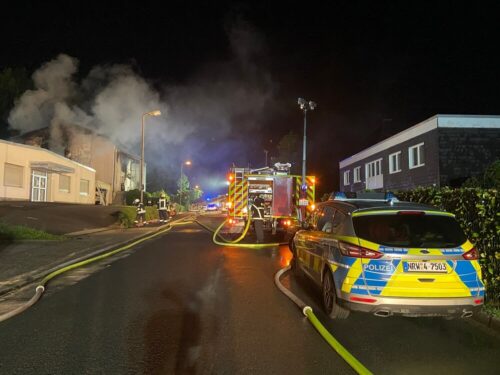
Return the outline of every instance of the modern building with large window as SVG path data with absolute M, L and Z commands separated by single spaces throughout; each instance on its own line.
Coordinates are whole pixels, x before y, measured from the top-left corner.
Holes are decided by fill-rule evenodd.
M 366 190 L 382 191 L 387 190 L 408 190 L 420 186 L 460 186 L 467 178 L 481 175 L 489 164 L 500 158 L 500 116 L 442 115 L 436 115 L 428 119 L 353 155 L 339 162 L 340 178 L 340 190 L 356 192 Z
M 95 204 L 95 170 L 89 167 L 42 148 L 0 140 L 0 200 L 8 200 L 42 202 L 55 202 L 89 204 Z

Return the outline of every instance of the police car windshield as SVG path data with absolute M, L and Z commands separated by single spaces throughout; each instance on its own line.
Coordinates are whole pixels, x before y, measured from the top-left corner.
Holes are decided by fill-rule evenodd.
M 388 215 L 366 215 L 353 217 L 354 228 L 357 236 L 361 238 L 381 245 L 403 247 L 447 248 L 457 247 L 461 245 L 467 240 L 459 225 L 453 217 L 434 215 L 399 215 L 395 213 Z

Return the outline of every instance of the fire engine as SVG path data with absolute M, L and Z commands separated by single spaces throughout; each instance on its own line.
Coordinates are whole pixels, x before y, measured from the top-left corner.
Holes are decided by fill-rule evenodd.
M 236 224 L 247 221 L 251 210 L 250 207 L 254 199 L 259 195 L 264 201 L 264 230 L 271 231 L 273 235 L 279 232 L 287 232 L 290 227 L 296 226 L 301 220 L 301 207 L 305 207 L 309 211 L 314 210 L 315 196 L 315 176 L 306 176 L 305 184 L 302 183 L 302 176 L 290 174 L 291 163 L 277 163 L 272 167 L 267 167 L 256 169 L 232 167 L 227 177 L 229 186 L 227 206 L 228 210 L 228 220 L 230 224 Z M 301 198 L 301 189 L 306 189 L 305 198 Z

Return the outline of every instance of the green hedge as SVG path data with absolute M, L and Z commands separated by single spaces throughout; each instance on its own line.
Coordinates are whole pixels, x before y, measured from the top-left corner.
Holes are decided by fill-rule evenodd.
M 136 216 L 136 206 L 120 206 L 119 218 L 120 224 L 124 227 L 129 228 L 127 227 L 132 227 L 136 224 L 134 223 Z M 146 221 L 159 218 L 158 209 L 155 207 L 146 206 Z
M 483 273 L 483 280 L 486 286 L 487 299 L 497 305 L 500 301 L 500 202 L 498 198 L 498 191 L 494 189 L 468 188 L 453 189 L 447 187 L 443 188 L 420 188 L 410 191 L 403 191 L 395 193 L 400 200 L 431 204 L 454 214 L 470 241 L 475 244 L 480 253 L 480 262 Z

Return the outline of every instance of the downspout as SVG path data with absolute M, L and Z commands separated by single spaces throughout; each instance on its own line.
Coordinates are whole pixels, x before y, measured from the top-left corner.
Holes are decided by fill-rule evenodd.
M 113 174 L 111 190 L 110 194 L 111 196 L 111 203 L 113 203 L 115 198 L 115 194 L 116 174 L 116 168 L 117 152 L 117 148 L 118 147 L 114 146 L 113 151 Z

